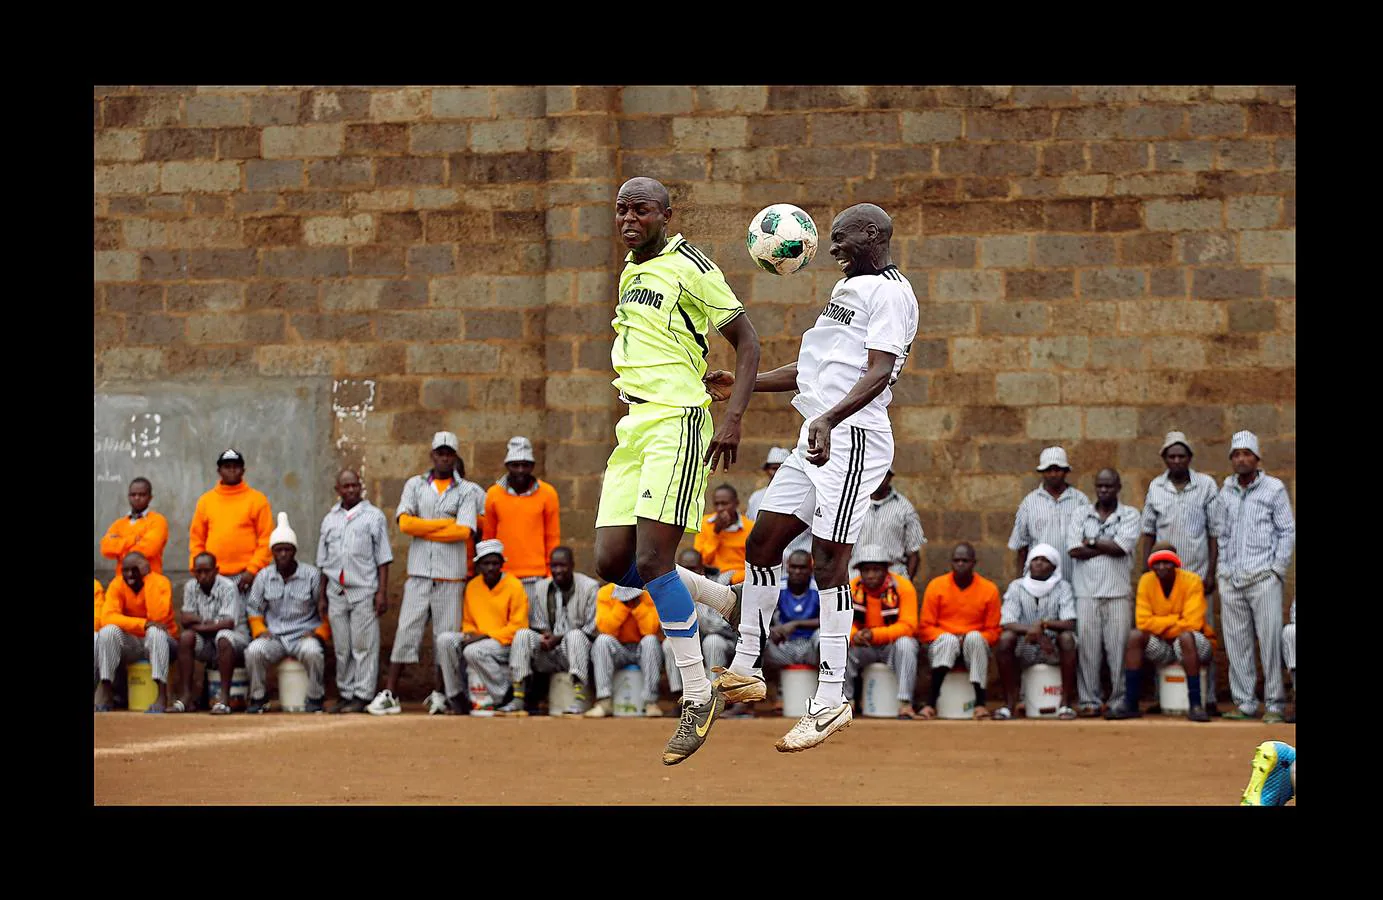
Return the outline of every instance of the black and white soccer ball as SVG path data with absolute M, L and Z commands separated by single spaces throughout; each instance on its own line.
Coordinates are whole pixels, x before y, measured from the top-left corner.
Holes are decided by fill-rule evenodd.
M 814 221 L 805 211 L 792 204 L 778 202 L 755 214 L 748 228 L 746 243 L 749 252 L 759 267 L 771 273 L 782 275 L 792 274 L 808 264 L 814 256 L 818 245 L 818 234 Z

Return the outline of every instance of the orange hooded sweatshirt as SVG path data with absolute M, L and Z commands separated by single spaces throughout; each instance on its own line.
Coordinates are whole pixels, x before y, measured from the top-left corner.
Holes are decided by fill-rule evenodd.
M 170 637 L 177 638 L 179 633 L 173 609 L 171 583 L 165 576 L 151 572 L 145 576 L 141 591 L 136 595 L 119 575 L 107 589 L 102 612 L 103 625 L 116 625 L 126 632 L 136 637 L 144 637 L 146 632 L 145 624 L 147 620 L 163 628 Z
M 272 562 L 269 539 L 274 526 L 269 502 L 264 494 L 242 482 L 232 487 L 221 483 L 199 497 L 189 531 L 190 543 L 189 569 L 193 568 L 195 557 L 204 551 L 215 555 L 221 573 L 258 572 Z
M 614 583 L 607 583 L 597 592 L 597 611 L 596 622 L 598 632 L 613 635 L 622 644 L 638 643 L 643 636 L 660 634 L 660 619 L 650 594 L 646 590 L 641 596 L 640 603 L 632 610 L 622 602 L 614 597 Z

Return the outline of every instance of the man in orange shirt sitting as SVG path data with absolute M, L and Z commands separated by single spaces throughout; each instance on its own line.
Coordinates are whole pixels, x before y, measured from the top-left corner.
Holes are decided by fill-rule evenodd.
M 545 599 L 537 596 L 538 585 L 551 574 L 548 562 L 552 552 L 561 543 L 559 498 L 554 486 L 533 476 L 535 457 L 531 440 L 522 436 L 514 436 L 508 441 L 505 462 L 508 472 L 487 490 L 484 501 L 483 536 L 485 540 L 499 540 L 507 549 L 504 572 L 521 579 L 531 605 Z
M 1164 665 L 1176 662 L 1185 668 L 1189 704 L 1188 719 L 1195 722 L 1209 722 L 1209 716 L 1203 704 L 1199 669 L 1211 659 L 1213 648 L 1204 631 L 1206 603 L 1202 581 L 1194 572 L 1183 568 L 1174 546 L 1166 541 L 1155 544 L 1147 561 L 1150 570 L 1142 575 L 1138 583 L 1135 612 L 1135 627 L 1129 633 L 1124 659 L 1125 695 L 1106 712 L 1107 720 L 1142 717 L 1138 706 L 1143 660 Z
M 113 580 L 107 591 L 102 609 L 102 626 L 94 646 L 100 682 L 94 700 L 94 711 L 105 712 L 112 710 L 113 680 L 120 665 L 148 658 L 152 676 L 157 685 L 157 698 L 147 711 L 151 713 L 163 713 L 167 705 L 167 681 L 170 658 L 176 651 L 177 625 L 173 615 L 171 583 L 165 576 L 151 572 L 149 563 L 142 553 L 132 551 L 126 555 L 121 567 L 120 578 Z
M 914 718 L 912 699 L 916 678 L 919 645 L 915 636 L 918 624 L 918 600 L 915 588 L 905 577 L 889 571 L 890 556 L 879 545 L 859 545 L 855 553 L 859 574 L 850 584 L 854 616 L 849 641 L 845 682 L 846 699 L 853 702 L 855 680 L 866 665 L 884 661 L 894 670 L 898 684 L 899 718 Z
M 437 656 L 443 675 L 448 707 L 445 714 L 456 714 L 469 707 L 471 715 L 486 716 L 516 714 L 525 715 L 523 689 L 516 686 L 514 700 L 497 710 L 511 686 L 509 662 L 511 646 L 517 631 L 528 626 L 528 596 L 518 578 L 502 571 L 505 561 L 505 547 L 499 540 L 485 540 L 478 543 L 476 557 L 477 577 L 470 579 L 465 589 L 461 632 L 446 632 L 436 638 Z M 469 704 L 466 694 L 470 681 L 483 686 L 489 700 Z
M 189 531 L 189 570 L 195 568 L 196 556 L 208 551 L 217 558 L 222 574 L 236 583 L 241 594 L 249 592 L 257 573 L 272 562 L 269 541 L 274 524 L 269 502 L 264 494 L 244 483 L 245 463 L 243 455 L 233 448 L 220 453 L 216 463 L 220 482 L 198 499 Z
M 152 485 L 147 478 L 139 477 L 131 481 L 128 492 L 128 499 L 131 511 L 128 516 L 122 516 L 113 522 L 101 542 L 101 552 L 104 557 L 116 560 L 117 570 L 121 568 L 125 554 L 137 550 L 149 561 L 151 573 L 163 574 L 163 553 L 169 535 L 167 519 L 159 513 L 148 508 L 152 498 Z
M 597 701 L 584 715 L 587 719 L 613 716 L 613 679 L 616 669 L 635 664 L 639 666 L 643 680 L 644 716 L 661 717 L 662 711 L 657 702 L 663 655 L 660 645 L 662 639 L 659 614 L 650 593 L 639 589 L 608 583 L 597 592 L 597 628 L 599 632 L 592 646 L 592 660 Z
M 744 580 L 747 541 L 754 522 L 738 512 L 738 497 L 736 489 L 728 484 L 721 484 L 713 492 L 713 513 L 703 517 L 700 531 L 694 541 L 694 547 L 701 555 L 705 565 L 719 570 L 718 580 L 725 584 L 738 584 Z
M 951 553 L 951 572 L 930 580 L 925 591 L 918 634 L 921 641 L 928 644 L 931 670 L 930 699 L 920 712 L 922 719 L 934 719 L 943 681 L 961 655 L 976 694 L 973 716 L 977 719 L 989 718 L 985 699 L 990 648 L 999 640 L 1001 604 L 998 588 L 992 581 L 974 573 L 976 558 L 974 549 L 969 543 L 960 542 Z

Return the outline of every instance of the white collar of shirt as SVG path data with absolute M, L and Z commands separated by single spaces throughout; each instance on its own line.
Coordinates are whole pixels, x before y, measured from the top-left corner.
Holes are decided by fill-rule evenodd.
M 147 516 L 149 512 L 148 507 L 140 513 L 131 512 L 128 517 L 131 522 L 134 522 Z
M 879 500 L 875 500 L 871 499 L 872 504 L 877 507 L 891 500 L 898 495 L 896 489 L 890 486 L 889 493 Z
M 1053 498 L 1048 490 L 1043 485 L 1039 485 L 1035 490 L 1038 493 L 1054 503 L 1058 503 L 1070 497 L 1074 500 L 1074 486 L 1067 484 L 1061 495 L 1058 497 Z
M 736 532 L 742 530 L 742 523 L 745 521 L 743 515 L 740 515 L 734 524 L 723 529 L 721 533 L 728 532 Z M 715 515 L 713 514 L 706 517 L 707 524 L 714 525 Z
M 1232 487 L 1242 494 L 1246 493 L 1255 488 L 1262 483 L 1265 473 L 1261 468 L 1255 471 L 1254 479 L 1245 487 L 1241 484 L 1237 475 L 1233 475 L 1229 476 L 1231 481 Z
M 503 487 L 507 493 L 513 496 L 529 496 L 533 494 L 538 490 L 539 484 L 539 479 L 535 476 L 530 489 L 521 494 L 516 491 L 509 485 L 507 474 L 498 479 L 496 483 Z
M 1159 482 L 1167 490 L 1171 492 L 1178 493 L 1188 491 L 1194 486 L 1198 473 L 1192 468 L 1188 468 L 1188 480 L 1184 487 L 1178 487 L 1172 480 L 1169 473 L 1164 471 L 1155 481 Z

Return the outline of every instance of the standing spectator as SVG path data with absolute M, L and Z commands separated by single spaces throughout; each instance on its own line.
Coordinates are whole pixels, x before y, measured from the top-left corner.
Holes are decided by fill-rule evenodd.
M 221 677 L 217 699 L 211 708 L 212 715 L 230 714 L 230 692 L 235 665 L 243 661 L 250 639 L 245 600 L 232 581 L 220 575 L 216 558 L 211 553 L 201 553 L 194 560 L 193 577 L 185 586 L 180 617 L 182 632 L 178 640 L 177 654 L 181 680 L 180 698 L 173 703 L 172 711 L 180 713 L 195 710 L 196 704 L 192 689 L 193 671 L 196 660 L 205 663 L 208 670 L 215 664 Z
M 1233 699 L 1236 709 L 1224 718 L 1241 720 L 1255 717 L 1259 705 L 1254 693 L 1257 673 L 1252 647 L 1257 637 L 1264 673 L 1265 724 L 1282 722 L 1286 704 L 1281 665 L 1282 601 L 1283 585 L 1295 543 L 1295 521 L 1284 483 L 1260 470 L 1259 438 L 1250 431 L 1239 431 L 1232 439 L 1230 459 L 1234 474 L 1225 479 L 1219 497 L 1220 534 L 1218 576 Z
M 790 454 L 790 450 L 780 447 L 772 447 L 768 452 L 766 460 L 762 468 L 767 475 L 769 484 L 771 483 L 779 468 Z M 767 484 L 752 493 L 748 502 L 746 514 L 751 521 L 756 519 L 759 506 L 767 492 Z
M 1175 662 L 1183 666 L 1186 673 L 1189 709 L 1188 718 L 1196 722 L 1209 722 L 1209 716 L 1201 701 L 1200 666 L 1208 661 L 1212 652 L 1210 641 L 1203 635 L 1205 596 L 1199 576 L 1183 567 L 1175 547 L 1166 541 L 1156 544 L 1147 561 L 1150 571 L 1142 575 L 1138 583 L 1135 627 L 1128 636 L 1124 667 L 1125 688 L 1123 700 L 1113 704 L 1105 716 L 1110 720 L 1140 717 L 1139 701 L 1142 667 L 1145 660 L 1164 665 Z
M 976 555 L 972 544 L 961 542 L 955 546 L 951 555 L 951 572 L 933 579 L 926 585 L 918 629 L 919 641 L 928 645 L 928 656 L 931 669 L 930 699 L 920 712 L 921 719 L 934 719 L 944 679 L 962 655 L 975 692 L 974 719 L 989 718 L 986 700 L 990 648 L 998 641 L 1000 633 L 1001 605 L 997 586 L 991 581 L 975 573 Z M 900 709 L 899 718 L 916 718 L 909 703 L 905 709 Z
M 697 613 L 703 660 L 708 676 L 713 670 L 726 668 L 733 656 L 738 637 L 738 629 L 730 624 L 718 611 L 706 604 L 698 602 L 694 604 Z M 669 689 L 674 695 L 682 691 L 682 679 L 678 670 L 671 642 L 663 641 L 664 664 L 667 672 Z M 704 577 L 705 569 L 695 548 L 679 552 L 678 565 Z M 731 704 L 721 716 L 739 718 L 749 714 L 744 704 Z
M 1048 544 L 1039 544 L 1030 554 L 1024 576 L 1010 583 L 1003 600 L 1000 624 L 1003 629 L 995 653 L 1005 694 L 1005 706 L 993 714 L 995 719 L 1010 719 L 1018 708 L 1019 668 L 1026 669 L 1038 663 L 1061 666 L 1062 698 L 1056 716 L 1063 720 L 1072 720 L 1078 717 L 1072 706 L 1077 688 L 1077 612 L 1074 592 L 1062 576 L 1060 566 L 1064 554 Z
M 102 626 L 95 645 L 96 664 L 100 681 L 94 700 L 95 712 L 107 712 L 112 710 L 113 680 L 119 666 L 147 658 L 150 663 L 152 677 L 157 685 L 157 698 L 147 711 L 151 713 L 163 713 L 167 705 L 167 679 L 170 655 L 176 652 L 175 642 L 178 631 L 172 607 L 171 584 L 165 576 L 151 572 L 148 560 L 138 550 L 125 554 L 119 577 L 107 589 L 102 611 Z
M 1014 527 L 1008 542 L 1009 549 L 1017 551 L 1016 568 L 1019 577 L 1023 576 L 1030 547 L 1041 543 L 1060 548 L 1065 546 L 1069 523 L 1080 508 L 1089 504 L 1089 498 L 1077 489 L 1067 484 L 1066 477 L 1071 470 L 1065 450 L 1058 446 L 1043 449 L 1036 471 L 1042 474 L 1042 484 L 1025 496 L 1016 513 Z
M 334 487 L 340 499 L 326 515 L 321 524 L 316 562 L 325 579 L 328 616 L 334 637 L 338 699 L 331 713 L 363 713 L 375 694 L 378 684 L 380 637 L 379 619 L 387 610 L 388 572 L 393 559 L 384 514 L 362 495 L 362 483 L 357 473 L 348 469 L 339 473 Z
M 1108 661 L 1111 679 L 1111 704 L 1123 698 L 1124 680 L 1118 676 L 1133 619 L 1131 576 L 1134 550 L 1138 540 L 1140 511 L 1119 501 L 1121 482 L 1118 472 L 1109 468 L 1099 470 L 1095 480 L 1097 503 L 1084 506 L 1071 519 L 1064 545 L 1072 561 L 1072 584 L 1076 599 L 1079 640 L 1079 679 L 1080 715 L 1088 717 L 1101 713 L 1101 658 Z
M 436 638 L 437 651 L 443 674 L 448 705 L 445 714 L 458 714 L 469 706 L 471 715 L 481 716 L 506 715 L 526 715 L 522 683 L 516 683 L 513 701 L 496 709 L 496 705 L 505 704 L 506 691 L 510 686 L 510 647 L 518 631 L 529 627 L 528 596 L 516 576 L 504 572 L 505 548 L 499 540 L 484 540 L 477 545 L 476 564 L 478 575 L 467 583 L 461 631 L 444 633 Z M 489 701 L 467 703 L 468 675 L 472 670 L 486 689 Z
M 725 584 L 737 584 L 743 582 L 746 556 L 746 544 L 753 525 L 753 521 L 738 512 L 738 497 L 736 489 L 728 484 L 722 484 L 713 491 L 713 513 L 703 517 L 700 530 L 694 541 L 694 547 L 701 555 L 705 565 L 720 570 L 719 580 Z
M 130 513 L 115 520 L 108 529 L 100 544 L 101 552 L 104 557 L 116 560 L 116 569 L 120 570 L 125 554 L 137 550 L 149 561 L 151 572 L 155 574 L 163 574 L 163 553 L 169 534 L 167 519 L 159 513 L 148 509 L 153 495 L 151 483 L 147 478 L 139 477 L 131 481 L 128 491 Z
M 597 701 L 584 715 L 587 719 L 613 716 L 613 676 L 617 668 L 637 664 L 642 674 L 646 716 L 661 717 L 662 711 L 657 702 L 663 655 L 660 649 L 661 635 L 659 614 L 651 596 L 648 591 L 607 583 L 597 593 L 597 627 L 599 632 L 591 650 Z
M 1213 478 L 1190 468 L 1193 452 L 1190 442 L 1182 432 L 1172 431 L 1165 436 L 1161 454 L 1167 471 L 1150 482 L 1142 514 L 1142 542 L 1138 559 L 1145 560 L 1151 555 L 1153 542 L 1168 542 L 1176 547 L 1184 568 L 1202 578 L 1206 597 L 1206 636 L 1213 639 L 1215 622 L 1214 601 L 1217 579 L 1219 523 L 1214 511 L 1219 488 Z M 1216 670 L 1213 652 L 1206 673 L 1209 689 L 1206 710 L 1211 717 L 1218 715 L 1215 699 Z
M 479 486 L 463 479 L 457 471 L 457 436 L 450 432 L 438 432 L 433 435 L 431 455 L 432 467 L 428 472 L 411 477 L 404 486 L 397 512 L 398 529 L 412 538 L 409 548 L 405 586 L 391 654 L 386 686 L 365 708 L 371 715 L 395 715 L 403 710 L 397 697 L 398 681 L 404 665 L 418 663 L 424 628 L 431 616 L 435 654 L 438 636 L 461 628 L 462 587 L 468 570 L 466 555 L 467 542 L 477 528 L 485 497 Z M 425 701 L 429 714 L 440 714 L 448 710 L 446 695 L 440 689 L 446 676 L 434 674 L 434 689 Z
M 485 541 L 497 539 L 508 549 L 505 571 L 521 580 L 528 594 L 530 605 L 536 603 L 538 583 L 550 575 L 548 561 L 552 552 L 560 542 L 560 518 L 558 494 L 552 485 L 541 481 L 532 474 L 535 460 L 532 444 L 527 437 L 515 436 L 508 443 L 505 465 L 509 471 L 485 492 L 483 533 Z
M 844 681 L 845 699 L 853 703 L 855 682 L 866 665 L 883 661 L 894 670 L 898 684 L 899 718 L 915 718 L 912 701 L 916 678 L 918 651 L 917 631 L 919 622 L 918 600 L 915 588 L 905 577 L 889 572 L 889 555 L 879 546 L 862 545 L 855 551 L 860 574 L 850 582 L 853 613 L 847 655 L 847 669 Z
M 1293 708 L 1295 704 L 1296 639 L 1295 632 L 1295 596 L 1290 607 L 1290 623 L 1283 628 L 1282 645 L 1283 661 L 1291 676 L 1293 695 Z M 1295 713 L 1294 708 L 1293 712 L 1285 717 L 1285 721 L 1289 723 L 1295 723 Z
M 325 656 L 323 644 L 332 634 L 327 620 L 323 578 L 317 567 L 296 561 L 297 542 L 286 513 L 280 512 L 269 542 L 275 563 L 259 572 L 249 594 L 247 611 L 252 640 L 244 655 L 250 681 L 248 713 L 268 712 L 267 669 L 290 655 L 304 666 L 308 680 L 306 712 L 323 712 Z
M 920 550 L 927 541 L 918 514 L 909 500 L 892 487 L 894 472 L 890 469 L 879 486 L 871 495 L 871 502 L 864 514 L 858 546 L 867 544 L 881 547 L 890 557 L 889 570 L 895 574 L 904 575 L 915 584 L 921 560 Z
M 596 601 L 599 585 L 594 578 L 575 571 L 573 551 L 567 546 L 557 546 L 548 558 L 551 576 L 538 583 L 536 602 L 529 606 L 529 625 L 517 631 L 511 646 L 510 665 L 515 697 L 521 699 L 526 696 L 525 682 L 534 671 L 548 673 L 566 671 L 571 675 L 575 693 L 574 703 L 565 710 L 549 709 L 549 715 L 581 715 L 586 687 L 590 680 L 590 644 L 596 635 Z
M 194 567 L 196 555 L 208 551 L 217 558 L 222 574 L 234 581 L 242 594 L 249 591 L 258 572 L 270 564 L 272 559 L 269 543 L 273 522 L 269 501 L 265 495 L 244 482 L 245 465 L 244 456 L 234 449 L 226 449 L 216 461 L 220 482 L 198 499 L 189 531 L 189 569 Z

